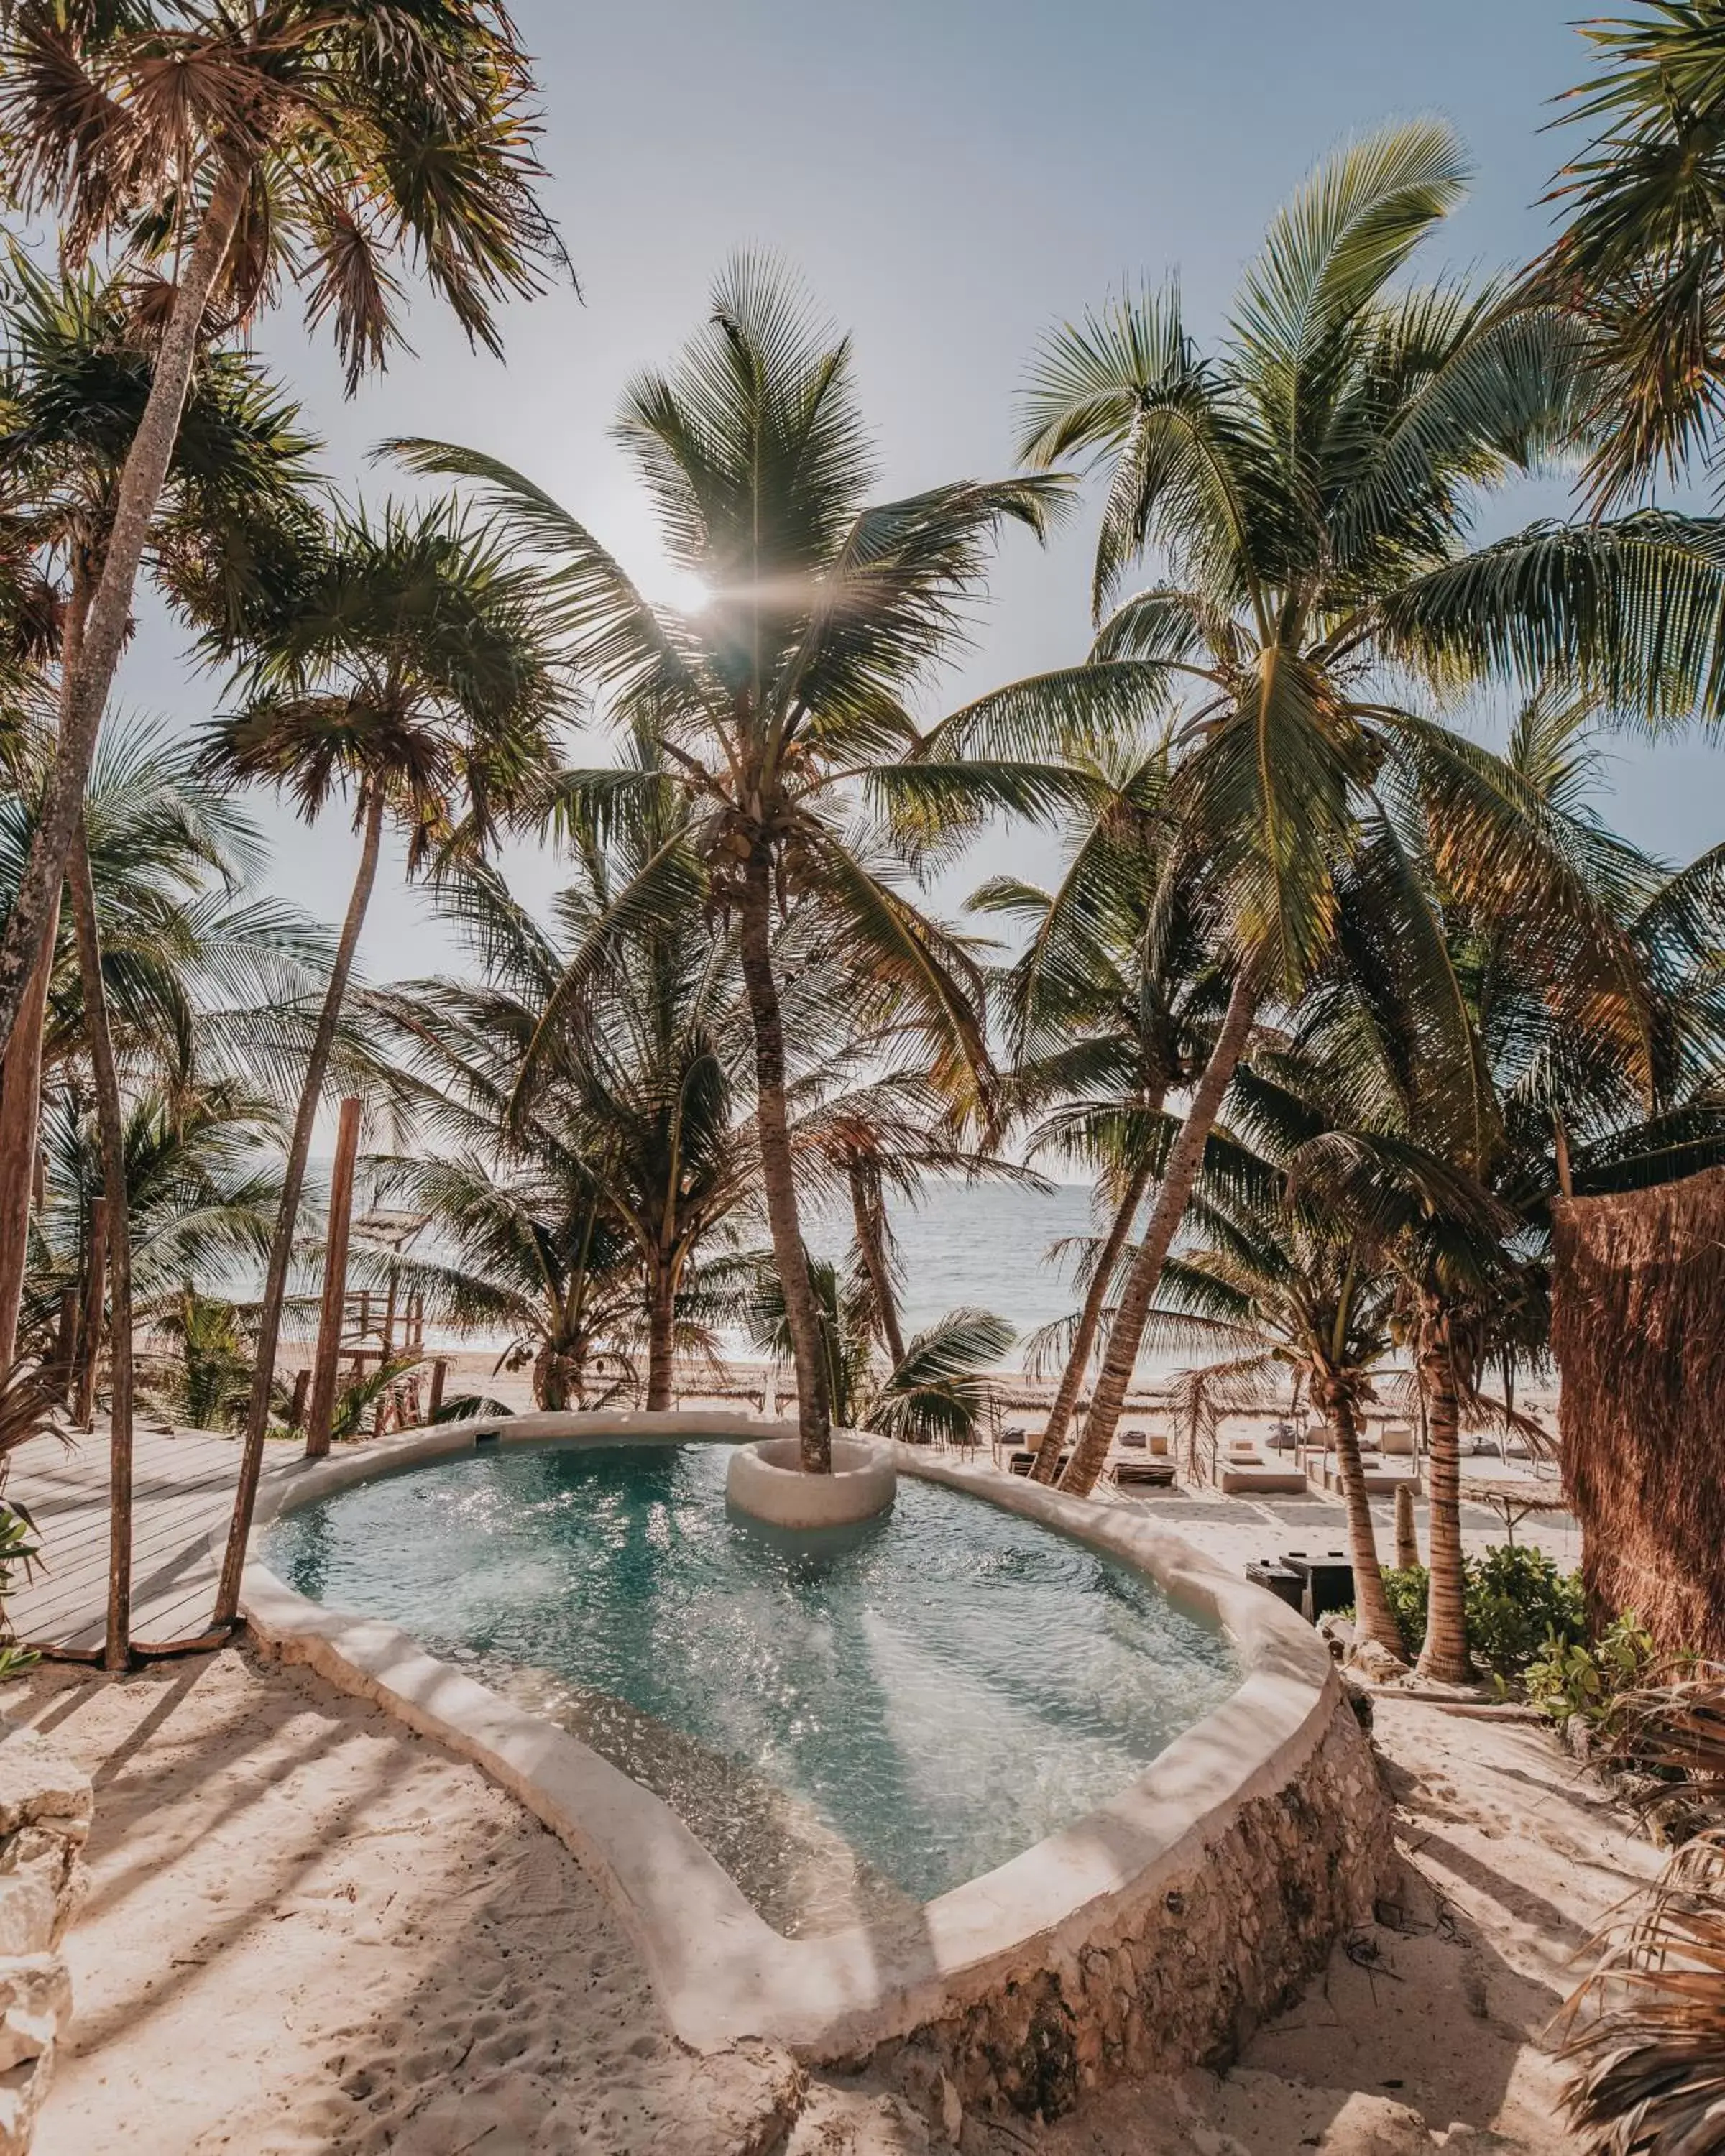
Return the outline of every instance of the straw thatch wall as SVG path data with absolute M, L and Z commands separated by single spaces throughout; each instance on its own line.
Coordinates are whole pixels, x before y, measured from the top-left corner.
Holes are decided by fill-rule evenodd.
M 1584 1533 L 1584 1569 L 1589 1594 L 1602 1613 L 1635 1610 L 1665 1649 L 1725 1656 L 1725 1168 L 1643 1192 L 1568 1201 L 1554 1207 L 1553 1340 L 1562 1380 L 1560 1414 L 1566 1486 Z

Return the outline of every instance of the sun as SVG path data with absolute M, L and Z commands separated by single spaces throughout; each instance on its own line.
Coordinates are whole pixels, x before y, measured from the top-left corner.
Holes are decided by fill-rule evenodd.
M 676 563 L 660 563 L 643 587 L 650 602 L 688 615 L 698 615 L 710 605 L 714 595 L 711 588 L 698 573 Z

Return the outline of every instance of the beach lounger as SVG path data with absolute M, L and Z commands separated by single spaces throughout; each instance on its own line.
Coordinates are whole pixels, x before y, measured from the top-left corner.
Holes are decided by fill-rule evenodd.
M 1175 1481 L 1175 1468 L 1171 1461 L 1119 1460 L 1113 1469 L 1113 1478 L 1117 1487 L 1132 1485 L 1171 1488 Z

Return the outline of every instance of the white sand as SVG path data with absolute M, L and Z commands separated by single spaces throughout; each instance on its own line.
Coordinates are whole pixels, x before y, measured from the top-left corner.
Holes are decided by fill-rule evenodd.
M 228 1653 L 157 1667 L 119 1683 L 60 1667 L 32 1679 L 28 1713 L 92 1769 L 98 1786 L 90 1898 L 69 1941 L 77 2015 L 36 2143 L 37 2156 L 291 2156 L 329 2151 L 362 2156 L 522 2156 L 522 2151 L 649 2152 L 657 2156 L 772 2145 L 788 2113 L 798 2078 L 788 2059 L 768 2050 L 700 2062 L 669 2035 L 638 1961 L 601 1896 L 562 1845 L 470 1767 L 307 1676 Z
M 92 1896 L 69 1942 L 79 2014 L 37 2144 L 39 2156 L 310 2156 L 310 2151 L 474 2156 L 920 2156 L 949 2145 L 930 2117 L 927 2082 L 802 2085 L 789 2061 L 764 2045 L 701 2061 L 670 2037 L 634 1954 L 600 1894 L 563 1848 L 468 1767 L 309 1676 L 229 1653 L 162 1666 L 118 1683 L 67 1668 L 37 1672 L 24 1710 L 96 1774 Z M 1399 1697 L 1379 1705 L 1378 1735 L 1401 1807 L 1402 1886 L 1292 2011 L 1255 2038 L 1235 2071 L 1116 2090 L 1055 2128 L 963 2122 L 963 2156 L 1407 2156 L 1436 2148 L 1553 2156 L 1571 2145 L 1557 2120 L 1558 2076 L 1538 2036 L 1574 1977 L 1568 1958 L 1602 1912 L 1659 1863 L 1542 1730 L 1463 1720 Z

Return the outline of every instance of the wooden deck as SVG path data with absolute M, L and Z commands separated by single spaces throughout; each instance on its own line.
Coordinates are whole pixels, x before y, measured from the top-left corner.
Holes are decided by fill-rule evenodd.
M 140 1647 L 158 1648 L 200 1635 L 211 1625 L 219 1563 L 209 1543 L 230 1516 L 239 1461 L 239 1441 L 191 1431 L 173 1436 L 140 1430 L 135 1440 L 132 1636 Z M 48 1440 L 34 1442 L 13 1456 L 6 1495 L 28 1507 L 44 1555 L 33 1578 L 9 1597 L 8 1617 L 19 1640 L 39 1648 L 88 1651 L 102 1647 L 105 1622 L 110 1522 L 106 1433 L 100 1429 L 65 1451 Z M 285 1478 L 300 1464 L 302 1450 L 297 1443 L 270 1445 L 263 1469 L 267 1479 Z

